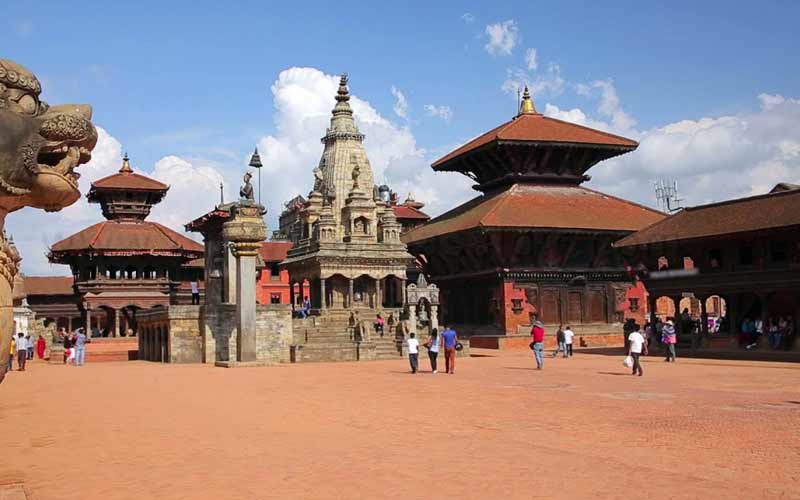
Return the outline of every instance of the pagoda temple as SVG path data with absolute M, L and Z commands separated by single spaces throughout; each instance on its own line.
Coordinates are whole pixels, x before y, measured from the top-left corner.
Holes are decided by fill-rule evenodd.
M 373 174 L 363 143 L 364 135 L 359 132 L 349 103 L 350 97 L 347 77 L 342 75 L 329 128 L 322 140 L 324 150 L 318 166 L 314 170 L 315 181 L 312 190 L 297 213 L 295 244 L 282 264 L 289 272 L 292 282 L 302 283 L 307 279 L 312 290 L 300 290 L 300 295 L 309 297 L 316 312 L 332 309 L 366 309 L 399 308 L 402 304 L 406 269 L 413 259 L 400 239 L 402 226 L 388 200 L 381 197 L 380 188 L 375 185 Z
M 202 245 L 160 224 L 146 220 L 152 207 L 161 201 L 169 189 L 168 185 L 135 172 L 126 153 L 119 172 L 93 182 L 87 197 L 90 203 L 99 203 L 106 221 L 91 226 L 52 245 L 48 257 L 50 262 L 70 265 L 73 276 L 76 299 L 88 333 L 105 330 L 112 337 L 136 332 L 136 310 L 190 301 L 188 283 L 194 279 L 202 281 Z
M 544 116 L 538 112 L 526 87 L 517 117 L 470 141 L 431 165 L 436 172 L 458 172 L 471 178 L 481 195 L 407 233 L 403 238 L 412 254 L 418 257 L 431 281 L 440 286 L 443 321 L 457 327 L 460 335 L 471 336 L 472 347 L 497 347 L 514 335 L 528 335 L 533 320 L 542 320 L 553 334 L 559 324 L 570 325 L 586 346 L 618 341 L 622 334 L 621 322 L 629 304 L 625 295 L 632 284 L 621 256 L 611 245 L 616 240 L 662 219 L 663 213 L 581 186 L 589 177 L 585 172 L 599 162 L 636 150 L 637 141 Z

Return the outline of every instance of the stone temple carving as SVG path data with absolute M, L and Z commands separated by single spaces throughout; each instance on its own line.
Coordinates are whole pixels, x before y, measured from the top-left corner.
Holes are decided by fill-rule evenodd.
M 388 315 L 401 309 L 407 267 L 413 260 L 400 239 L 401 226 L 391 206 L 374 196 L 374 175 L 363 143 L 364 135 L 358 130 L 351 107 L 347 76 L 342 76 L 329 126 L 323 139 L 324 149 L 318 168 L 314 170 L 314 186 L 299 216 L 301 229 L 283 266 L 288 270 L 294 283 L 310 282 L 311 290 L 301 290 L 304 299 L 308 295 L 315 313 L 324 316 L 329 312 L 335 316 L 335 310 L 373 309 L 362 315 L 372 320 L 378 312 Z
M 252 185 L 250 181 L 253 175 L 249 172 L 246 172 L 243 179 L 244 183 L 240 188 L 240 198 L 243 200 L 254 201 L 254 194 Z
M 97 141 L 97 132 L 91 122 L 92 107 L 85 105 L 72 105 L 50 106 L 40 100 L 41 86 L 35 75 L 22 66 L 10 60 L 0 59 L 0 230 L 4 227 L 6 215 L 27 206 L 56 212 L 80 199 L 78 184 L 79 175 L 73 169 L 91 159 L 91 152 Z M 11 289 L 14 277 L 18 271 L 19 255 L 3 234 L 0 238 L 0 381 L 4 378 L 13 326 Z

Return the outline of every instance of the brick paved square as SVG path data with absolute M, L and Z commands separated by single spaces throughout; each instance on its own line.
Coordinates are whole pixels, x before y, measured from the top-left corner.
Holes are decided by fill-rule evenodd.
M 293 365 L 225 371 L 202 365 L 165 365 L 143 362 L 90 364 L 80 368 L 33 363 L 25 373 L 11 373 L 2 387 L 0 410 L 6 453 L 0 484 L 23 482 L 30 499 L 88 499 L 435 498 L 717 498 L 799 498 L 800 422 L 800 368 L 797 364 L 683 359 L 671 365 L 654 356 L 644 360 L 645 377 L 631 377 L 618 356 L 579 353 L 571 360 L 547 358 L 544 371 L 537 372 L 528 353 L 493 354 L 458 360 L 456 375 L 408 374 L 406 361 Z

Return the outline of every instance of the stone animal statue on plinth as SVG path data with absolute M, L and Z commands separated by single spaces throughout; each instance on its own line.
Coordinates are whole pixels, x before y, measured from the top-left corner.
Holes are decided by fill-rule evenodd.
M 254 196 L 253 187 L 250 181 L 253 175 L 249 172 L 246 172 L 243 178 L 244 184 L 240 188 L 239 196 L 243 200 L 254 201 Z
M 92 150 L 97 142 L 97 132 L 91 121 L 92 108 L 87 105 L 72 105 L 50 106 L 40 99 L 41 85 L 35 75 L 22 66 L 10 60 L 0 59 L 0 235 L 8 214 L 28 206 L 51 211 L 58 211 L 76 202 L 80 197 L 76 167 L 90 160 Z M 3 234 L 0 238 L 0 382 L 5 376 L 11 336 L 14 330 L 11 290 L 21 257 Z

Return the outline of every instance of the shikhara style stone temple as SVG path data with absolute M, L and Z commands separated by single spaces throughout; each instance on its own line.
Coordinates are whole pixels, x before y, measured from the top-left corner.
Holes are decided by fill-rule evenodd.
M 349 102 L 350 98 L 346 77 L 342 76 L 330 125 L 323 139 L 324 149 L 318 166 L 314 170 L 315 179 L 313 189 L 300 213 L 300 233 L 282 266 L 289 270 L 291 280 L 301 283 L 305 280 L 311 283 L 311 290 L 300 290 L 300 295 L 309 296 L 313 307 L 323 314 L 327 309 L 396 309 L 402 306 L 406 269 L 413 260 L 400 239 L 402 227 L 389 203 L 380 197 L 363 143 L 364 137 L 357 128 Z
M 589 177 L 585 172 L 601 161 L 633 151 L 639 145 L 633 140 L 548 117 L 538 113 L 526 87 L 518 115 L 455 150 L 431 165 L 436 172 L 458 172 L 473 179 L 480 196 L 407 233 L 403 238 L 412 253 L 417 256 L 430 280 L 441 288 L 443 320 L 470 338 L 472 347 L 498 347 L 511 343 L 527 343 L 531 323 L 538 318 L 550 329 L 569 323 L 584 345 L 621 344 L 622 331 L 620 326 L 629 304 L 625 297 L 632 283 L 620 253 L 611 247 L 614 241 L 663 219 L 663 213 L 581 186 Z

